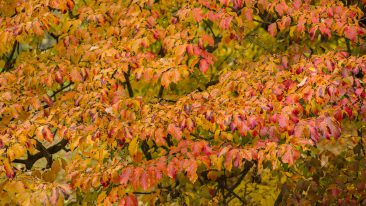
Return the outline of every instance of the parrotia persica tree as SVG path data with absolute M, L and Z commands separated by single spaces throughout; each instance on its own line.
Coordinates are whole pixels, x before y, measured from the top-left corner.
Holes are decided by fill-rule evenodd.
M 366 123 L 366 85 L 365 1 L 347 0 L 141 0 L 1 0 L 0 5 L 0 179 L 0 204 L 5 205 L 224 205 L 366 205 L 365 127 Z

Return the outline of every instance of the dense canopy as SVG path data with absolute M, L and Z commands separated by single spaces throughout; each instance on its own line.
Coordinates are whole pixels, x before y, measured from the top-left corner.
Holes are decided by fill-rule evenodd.
M 0 2 L 0 205 L 160 205 L 330 205 L 366 205 L 365 135 L 366 131 L 366 37 L 365 1 L 313 0 L 129 0 L 125 1 L 109 0 L 6 0 Z

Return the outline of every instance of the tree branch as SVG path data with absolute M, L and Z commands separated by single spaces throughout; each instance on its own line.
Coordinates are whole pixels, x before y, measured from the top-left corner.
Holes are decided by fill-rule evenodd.
M 124 77 L 125 77 L 127 89 L 128 89 L 129 96 L 132 97 L 134 96 L 131 84 L 129 77 L 130 77 L 131 68 L 129 66 L 127 74 L 126 72 L 123 72 Z
M 56 96 L 56 94 L 60 93 L 60 92 L 74 84 L 75 83 L 71 82 L 67 85 L 62 86 L 60 89 L 59 89 L 53 92 L 54 93 L 50 96 L 51 98 Z
M 6 72 L 12 69 L 14 65 L 15 61 L 14 56 L 16 51 L 18 50 L 19 46 L 19 42 L 17 41 L 15 41 L 13 45 L 12 50 L 9 57 L 7 59 L 4 67 L 3 72 Z
M 151 153 L 150 155 L 149 149 L 150 149 L 148 144 L 146 140 L 145 139 L 142 143 L 141 147 L 144 154 L 147 160 L 151 160 L 152 158 Z
M 246 161 L 244 165 L 244 170 L 243 168 L 242 174 L 234 185 L 230 188 L 228 189 L 231 190 L 233 191 L 236 187 L 238 187 L 246 175 L 252 167 L 254 164 L 254 163 L 250 161 Z
M 161 85 L 159 90 L 158 97 L 160 100 L 162 98 L 164 91 L 164 87 Z
M 61 141 L 50 147 L 45 150 L 47 151 L 41 151 L 33 155 L 32 156 L 29 152 L 28 154 L 28 158 L 24 160 L 22 159 L 16 159 L 12 162 L 17 163 L 24 164 L 26 167 L 26 169 L 30 170 L 36 162 L 40 159 L 44 157 L 46 157 L 46 153 L 50 154 L 51 155 L 56 153 L 63 149 L 64 149 L 68 142 L 68 140 L 64 139 L 61 140 Z
M 227 188 L 225 188 L 228 192 L 229 190 L 229 194 L 230 193 L 238 199 L 244 204 L 245 202 L 241 197 L 234 192 L 234 191 Z
M 214 32 L 213 31 L 213 30 L 207 21 L 208 20 L 203 20 L 203 21 L 209 29 L 212 34 L 214 38 L 215 40 L 216 38 L 216 36 Z
M 36 140 L 36 146 L 37 150 L 39 150 L 46 159 L 47 160 L 47 164 L 46 168 L 50 168 L 52 165 L 53 159 L 52 161 L 52 156 L 40 141 Z

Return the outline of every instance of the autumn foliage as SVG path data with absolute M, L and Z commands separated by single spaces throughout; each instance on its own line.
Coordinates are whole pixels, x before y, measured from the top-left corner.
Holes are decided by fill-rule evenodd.
M 125 1 L 103 0 L 0 0 L 0 205 L 266 205 L 366 205 L 365 133 L 366 129 L 366 37 L 365 1 L 347 0 L 154 0 L 129 0 Z

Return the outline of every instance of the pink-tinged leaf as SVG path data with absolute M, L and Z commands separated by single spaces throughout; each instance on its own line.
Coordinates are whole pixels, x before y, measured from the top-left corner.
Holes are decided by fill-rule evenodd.
M 119 183 L 122 185 L 127 185 L 127 181 L 128 182 L 133 171 L 134 170 L 130 167 L 129 167 L 125 169 L 124 169 L 120 176 L 119 177 Z
M 222 156 L 226 154 L 230 148 L 228 147 L 224 147 L 220 152 L 218 156 Z
M 326 127 L 324 133 L 328 134 L 327 135 L 326 138 L 332 137 L 335 138 L 339 138 L 341 134 L 341 129 L 340 124 L 333 119 L 329 117 L 326 117 L 324 120 Z
M 53 188 L 51 192 L 50 201 L 52 205 L 56 205 L 59 198 L 59 193 L 57 189 L 55 188 Z
M 60 83 L 58 84 L 63 84 L 64 83 L 62 73 L 59 71 L 58 70 L 55 74 L 55 78 L 56 82 Z
M 242 154 L 239 152 L 237 152 L 236 157 L 234 161 L 234 166 L 237 168 L 241 167 L 243 158 Z
M 64 195 L 70 195 L 72 193 L 72 189 L 70 185 L 66 184 L 61 184 L 63 185 L 58 185 L 58 186 L 61 190 Z
M 193 47 L 193 53 L 195 56 L 199 56 L 203 53 L 202 52 L 199 46 L 195 45 Z
M 144 172 L 141 174 L 140 183 L 143 189 L 144 190 L 146 191 L 149 187 L 149 179 L 147 173 L 148 172 Z
M 169 70 L 168 72 L 163 73 L 161 79 L 161 85 L 165 88 L 167 88 L 171 82 L 170 74 Z
M 279 15 L 279 16 L 283 16 L 287 11 L 288 9 L 288 5 L 283 1 L 280 3 L 276 4 L 275 9 Z
M 297 86 L 297 87 L 301 87 L 304 86 L 307 81 L 308 77 L 305 77 Z
M 275 23 L 273 23 L 268 26 L 268 31 L 271 36 L 275 37 L 277 33 L 277 24 Z
M 13 178 L 15 177 L 15 173 L 11 165 L 8 160 L 9 159 L 5 159 L 4 161 L 3 159 L 4 170 L 5 168 L 6 176 L 9 178 Z
M 314 126 L 309 125 L 308 128 L 309 128 L 310 136 L 314 143 L 318 142 L 320 138 L 319 134 L 317 130 Z
M 283 148 L 284 152 L 282 156 L 282 162 L 287 163 L 290 165 L 293 165 L 296 160 L 300 157 L 300 153 L 296 150 L 290 145 L 285 145 Z
M 81 75 L 79 71 L 75 68 L 73 69 L 72 70 L 70 75 L 71 81 L 76 82 L 81 82 L 83 80 Z
M 139 188 L 141 185 L 140 178 L 141 180 L 141 175 L 144 169 L 140 167 L 136 167 L 134 170 L 132 175 L 131 178 L 130 182 L 132 186 L 135 190 Z
M 292 4 L 293 8 L 296 10 L 297 10 L 301 7 L 302 3 L 302 0 L 294 0 Z
M 311 22 L 314 24 L 318 24 L 319 22 L 319 14 L 317 13 L 312 13 L 311 16 Z
M 209 65 L 207 60 L 205 59 L 201 59 L 200 61 L 199 68 L 201 72 L 205 74 L 208 70 L 209 69 Z
M 206 43 L 211 46 L 215 46 L 214 45 L 215 41 L 214 43 L 214 38 L 211 36 L 207 34 L 204 34 L 202 37 L 203 42 Z
M 124 198 L 125 199 L 125 203 L 124 206 L 138 206 L 138 201 L 135 195 L 129 195 Z
M 220 22 L 220 28 L 224 29 L 228 29 L 230 28 L 230 24 L 233 18 L 232 16 L 230 16 L 223 18 Z
M 176 51 L 176 55 L 179 56 L 183 56 L 185 54 L 187 45 L 184 44 L 182 45 L 177 46 Z
M 182 134 L 183 134 L 179 127 L 177 127 L 173 124 L 169 124 L 167 129 L 168 133 L 172 135 L 175 139 L 180 140 L 181 140 Z
M 344 110 L 349 117 L 352 118 L 353 114 L 352 109 L 349 107 L 345 107 Z
M 332 34 L 331 35 L 331 30 L 323 23 L 321 23 L 319 29 L 321 33 L 323 36 L 327 36 L 327 38 L 331 38 Z
M 287 128 L 289 124 L 289 116 L 284 114 L 280 114 L 279 116 L 278 114 L 278 118 L 279 126 L 282 128 Z
M 168 166 L 167 167 L 167 176 L 168 176 L 173 179 L 174 179 L 177 173 L 176 165 L 172 162 L 169 162 Z
M 244 7 L 243 6 L 243 0 L 235 0 L 233 1 L 234 5 L 233 7 L 236 9 Z
M 246 150 L 241 150 L 240 153 L 241 156 L 245 159 L 249 161 L 252 161 L 253 158 L 252 153 L 251 151 L 244 149 Z
M 191 56 L 194 55 L 194 51 L 193 46 L 192 44 L 188 44 L 187 46 L 186 44 L 186 52 L 189 53 L 187 54 Z
M 197 22 L 201 22 L 203 18 L 203 13 L 201 8 L 196 8 L 192 9 L 192 14 L 194 18 L 196 21 Z
M 344 30 L 344 34 L 346 38 L 350 39 L 351 41 L 356 42 L 357 40 L 357 27 L 353 26 L 347 26 Z
M 48 126 L 44 126 L 42 130 L 42 132 L 43 138 L 49 142 L 52 142 L 54 137 L 53 133 L 51 131 Z
M 197 163 L 194 159 L 190 159 L 188 162 L 188 167 L 186 167 L 186 168 L 187 175 L 189 179 L 192 183 L 196 183 L 194 182 L 198 179 L 197 170 Z
M 278 23 L 279 24 L 277 24 L 280 31 L 284 31 L 285 29 L 290 27 L 291 22 L 291 18 L 288 16 L 286 16 L 282 18 Z
M 311 28 L 309 32 L 310 38 L 312 40 L 314 40 L 316 36 L 316 33 L 318 29 L 318 26 L 315 26 Z
M 228 6 L 231 0 L 220 0 L 220 3 L 223 5 Z
M 236 156 L 238 152 L 238 150 L 237 149 L 233 149 L 229 151 L 226 155 L 225 161 L 224 163 L 225 169 L 228 169 L 226 170 L 231 171 L 232 167 L 232 162 L 235 157 L 236 159 Z
M 303 15 L 299 17 L 298 23 L 296 29 L 297 32 L 299 33 L 303 33 L 305 31 L 305 27 L 304 26 L 306 22 L 305 16 Z
M 43 36 L 44 32 L 44 31 L 41 27 L 41 23 L 40 25 L 39 21 L 34 21 L 32 25 L 33 32 L 38 36 Z
M 46 94 L 45 93 L 42 97 L 42 99 L 49 107 L 53 106 L 53 100 L 50 98 L 52 97 L 50 97 Z
M 166 132 L 163 130 L 165 129 L 159 128 L 155 130 L 155 141 L 158 146 L 161 146 L 166 145 L 166 141 L 165 136 L 166 138 Z
M 253 9 L 251 8 L 244 8 L 244 14 L 246 19 L 250 21 L 254 20 L 253 19 Z

